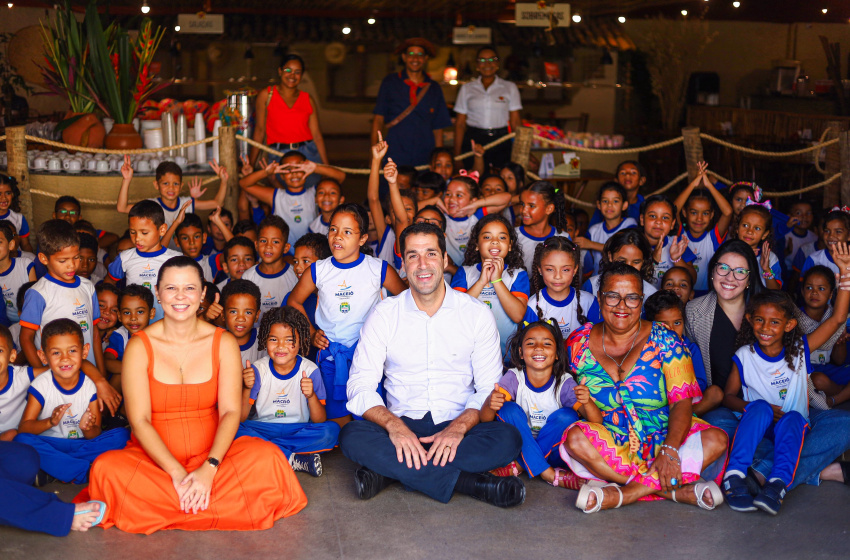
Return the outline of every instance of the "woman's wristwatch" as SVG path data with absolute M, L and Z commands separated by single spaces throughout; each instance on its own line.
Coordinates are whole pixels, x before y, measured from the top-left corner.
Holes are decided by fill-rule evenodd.
M 214 469 L 218 468 L 220 464 L 219 460 L 213 457 L 208 457 L 205 463 L 209 463 Z

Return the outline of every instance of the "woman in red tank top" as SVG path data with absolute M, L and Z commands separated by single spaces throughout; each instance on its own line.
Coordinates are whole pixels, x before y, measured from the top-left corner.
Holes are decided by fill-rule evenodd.
M 316 163 L 329 163 L 318 121 L 317 112 L 309 94 L 298 89 L 305 70 L 304 60 L 294 53 L 285 56 L 278 70 L 281 80 L 280 84 L 263 90 L 257 95 L 256 102 L 254 140 L 264 143 L 282 152 L 297 150 Z M 259 149 L 252 147 L 250 157 L 252 163 L 256 162 Z

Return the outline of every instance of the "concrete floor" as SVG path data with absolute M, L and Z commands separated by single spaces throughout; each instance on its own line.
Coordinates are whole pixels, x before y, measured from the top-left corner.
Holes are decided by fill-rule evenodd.
M 127 534 L 115 529 L 74 533 L 62 539 L 0 527 L 0 557 L 4 560 L 59 558 L 63 560 L 144 558 L 152 560 L 227 559 L 369 559 L 514 558 L 571 558 L 645 557 L 702 559 L 745 558 L 846 558 L 850 557 L 850 487 L 828 481 L 818 488 L 807 486 L 795 490 L 786 499 L 782 512 L 776 518 L 760 512 L 747 514 L 733 512 L 725 505 L 713 512 L 670 502 L 641 503 L 619 510 L 585 515 L 574 508 L 576 492 L 553 488 L 538 480 L 526 481 L 528 492 L 525 505 L 504 511 L 461 495 L 444 505 L 393 485 L 368 502 L 357 500 L 353 488 L 353 465 L 337 450 L 325 456 L 325 473 L 320 479 L 298 473 L 310 504 L 298 515 L 279 521 L 268 532 L 162 532 L 149 536 Z M 69 500 L 80 488 L 55 483 L 47 488 Z

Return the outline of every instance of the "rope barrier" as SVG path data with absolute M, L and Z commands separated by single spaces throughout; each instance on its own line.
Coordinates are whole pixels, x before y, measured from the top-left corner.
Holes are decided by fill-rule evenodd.
M 815 151 L 838 142 L 837 138 L 829 141 L 813 145 L 802 149 L 784 152 L 771 152 L 749 148 L 737 145 L 705 133 L 700 133 L 700 138 L 714 142 L 724 147 L 753 155 L 757 155 L 770 158 L 789 157 Z
M 107 201 L 99 199 L 95 199 L 76 197 L 75 198 L 82 203 L 100 206 L 117 206 L 117 200 Z M 31 188 L 30 193 L 47 197 L 53 199 L 57 199 L 65 195 L 62 193 L 58 193 Z M 204 180 L 201 184 L 203 186 L 219 180 L 218 175 Z M 133 201 L 128 201 L 128 204 L 135 204 L 142 201 L 140 200 Z
M 779 197 L 783 197 L 796 195 L 800 194 L 823 187 L 841 177 L 842 173 L 840 172 L 821 182 L 792 191 L 772 192 L 764 192 L 764 196 Z
M 579 152 L 602 154 L 627 154 L 638 153 L 657 149 L 673 145 L 684 141 L 682 136 L 650 145 L 634 148 L 612 149 L 607 149 L 591 148 L 571 145 L 566 143 L 549 139 L 539 135 L 534 135 L 533 138 L 543 141 L 553 145 L 568 149 L 572 151 Z
M 77 146 L 33 136 L 25 135 L 25 140 L 59 148 L 73 150 L 78 152 L 111 154 L 122 155 L 134 155 L 150 153 L 158 153 L 166 151 L 188 148 L 202 144 L 209 143 L 219 139 L 219 136 L 213 136 L 204 139 L 178 145 L 159 148 L 136 149 L 126 150 L 116 150 L 97 148 L 93 148 L 82 146 Z M 1 140 L 6 137 L 2 137 Z
M 823 175 L 826 175 L 826 170 L 820 166 L 820 157 L 824 148 L 823 143 L 827 135 L 832 131 L 832 127 L 829 127 L 824 130 L 819 139 L 818 144 L 820 144 L 821 149 L 818 150 L 813 153 L 813 163 L 816 170 Z

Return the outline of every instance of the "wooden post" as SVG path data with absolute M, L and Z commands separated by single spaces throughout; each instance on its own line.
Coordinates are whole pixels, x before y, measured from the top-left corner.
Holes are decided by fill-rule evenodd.
M 24 125 L 6 128 L 6 140 L 8 163 L 8 173 L 16 179 L 20 195 L 19 199 L 22 213 L 29 223 L 31 228 L 34 228 L 32 195 L 30 191 L 26 141 L 25 136 L 26 132 Z
M 686 127 L 681 129 L 684 140 L 684 151 L 689 182 L 695 179 L 698 174 L 698 163 L 704 160 L 703 149 L 700 136 L 700 129 L 697 127 Z
M 841 173 L 840 182 L 840 196 L 841 204 L 850 206 L 850 131 L 845 130 L 840 132 L 839 139 L 840 169 Z
M 523 126 L 517 131 L 517 135 L 514 139 L 511 156 L 511 161 L 520 165 L 525 169 L 528 170 L 529 159 L 533 138 L 533 128 Z
M 831 145 L 825 148 L 825 161 L 826 179 L 842 171 L 840 140 L 839 143 Z M 825 186 L 823 192 L 823 207 L 828 209 L 839 205 L 839 201 L 843 198 L 841 195 L 840 182 L 837 181 Z M 847 131 L 847 125 L 841 121 L 829 121 L 826 125 L 832 130 L 825 140 L 836 138 L 840 139 L 842 132 Z
M 236 128 L 232 126 L 222 126 L 219 130 L 220 139 L 219 144 L 219 163 L 226 167 L 229 175 L 224 206 L 233 213 L 234 216 L 238 216 L 237 205 L 237 201 L 239 192 L 238 179 L 239 170 L 238 149 L 236 137 Z

